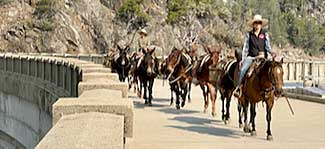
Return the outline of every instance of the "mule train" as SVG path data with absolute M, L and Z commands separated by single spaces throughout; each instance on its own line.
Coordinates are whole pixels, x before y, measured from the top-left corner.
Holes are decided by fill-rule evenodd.
M 154 80 L 158 75 L 169 81 L 171 94 L 170 105 L 174 105 L 174 93 L 176 96 L 176 109 L 184 108 L 187 99 L 189 103 L 191 99 L 191 84 L 200 86 L 202 91 L 204 104 L 203 111 L 206 112 L 209 106 L 209 98 L 212 106 L 212 115 L 216 116 L 216 109 L 215 105 L 217 97 L 217 90 L 220 93 L 222 102 L 222 119 L 226 125 L 229 121 L 230 117 L 230 104 L 232 96 L 237 84 L 241 58 L 240 54 L 235 51 L 235 56 L 219 59 L 221 50 L 214 47 L 210 47 L 204 48 L 206 53 L 200 57 L 196 56 L 197 47 L 193 46 L 189 50 L 173 48 L 165 59 L 159 61 L 154 55 L 155 49 L 141 49 L 140 51 L 130 54 L 129 47 L 122 48 L 118 47 L 115 54 L 111 54 L 109 61 L 113 72 L 118 73 L 120 81 L 128 80 L 130 90 L 132 87 L 139 97 L 144 99 L 144 103 L 149 106 L 152 106 L 153 95 L 152 97 Z M 243 86 L 242 93 L 238 98 L 238 102 L 239 128 L 243 127 L 244 132 L 249 132 L 253 135 L 256 135 L 255 124 L 256 108 L 256 104 L 261 101 L 266 103 L 267 137 L 268 141 L 272 139 L 271 128 L 271 112 L 275 98 L 282 96 L 283 77 L 282 60 L 278 62 L 273 59 L 257 58 L 254 62 L 243 81 Z M 250 108 L 250 124 L 248 124 L 248 108 Z M 244 118 L 244 128 L 242 122 L 242 115 Z

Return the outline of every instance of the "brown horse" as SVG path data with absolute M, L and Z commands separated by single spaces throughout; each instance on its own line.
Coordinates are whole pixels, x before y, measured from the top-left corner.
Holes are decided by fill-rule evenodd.
M 212 115 L 215 116 L 216 114 L 215 110 L 216 92 L 216 87 L 212 84 L 216 84 L 210 76 L 210 68 L 215 67 L 219 60 L 220 49 L 216 49 L 215 51 L 212 51 L 211 48 L 207 48 L 206 50 L 208 54 L 200 58 L 196 64 L 198 64 L 194 67 L 193 72 L 193 77 L 195 77 L 197 81 L 198 82 L 192 82 L 197 84 L 195 85 L 200 85 L 201 88 L 203 93 L 204 101 L 204 112 L 207 112 L 207 109 L 209 105 L 209 93 L 210 95 L 211 102 L 212 104 Z
M 256 104 L 261 101 L 265 102 L 266 106 L 267 134 L 267 140 L 271 140 L 273 139 L 270 126 L 271 120 L 271 113 L 275 98 L 282 96 L 283 92 L 282 88 L 283 84 L 283 70 L 282 66 L 283 62 L 283 58 L 280 62 L 276 62 L 273 58 L 273 60 L 263 60 L 258 68 L 254 72 L 251 76 L 244 80 L 242 91 L 242 95 L 238 99 L 243 108 L 245 125 L 244 128 L 244 132 L 251 132 L 251 135 L 254 136 L 256 135 L 255 125 L 256 109 Z M 249 104 L 250 106 L 250 121 L 252 128 L 249 127 L 247 123 L 247 113 Z M 241 126 L 241 113 L 240 115 L 239 120 Z
M 161 73 L 166 76 L 166 79 L 168 79 L 171 89 L 171 106 L 173 102 L 173 92 L 177 93 L 176 94 L 176 108 L 179 109 L 185 105 L 186 97 L 188 93 L 189 95 L 190 89 L 190 84 L 192 79 L 191 72 L 193 66 L 191 57 L 186 53 L 185 54 L 184 49 L 178 49 L 174 48 L 167 58 L 162 62 L 160 70 Z M 182 99 L 181 107 L 180 105 L 180 99 Z

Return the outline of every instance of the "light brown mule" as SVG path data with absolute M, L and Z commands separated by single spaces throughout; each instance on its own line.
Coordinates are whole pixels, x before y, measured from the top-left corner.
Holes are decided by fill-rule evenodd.
M 214 85 L 215 83 L 210 76 L 210 68 L 216 66 L 219 60 L 220 50 L 220 49 L 213 51 L 212 52 L 210 48 L 207 49 L 208 55 L 205 56 L 200 58 L 197 63 L 197 65 L 193 70 L 193 78 L 194 76 L 197 80 L 202 90 L 204 99 L 204 112 L 207 112 L 207 109 L 209 105 L 209 94 L 210 96 L 212 107 L 212 111 L 211 113 L 214 117 L 216 114 L 216 110 L 215 106 L 216 98 L 217 94 L 216 89 Z

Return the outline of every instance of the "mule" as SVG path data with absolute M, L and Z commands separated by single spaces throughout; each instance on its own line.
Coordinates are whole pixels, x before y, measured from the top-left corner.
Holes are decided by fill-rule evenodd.
M 181 53 L 179 49 L 174 48 L 171 52 L 167 57 L 167 58 L 163 60 L 160 66 L 160 74 L 162 74 L 164 79 L 168 78 L 170 87 L 170 95 L 171 93 L 170 105 L 173 105 L 174 101 L 174 93 L 176 96 L 176 98 L 180 98 L 184 101 L 182 105 L 184 106 L 185 104 L 186 98 L 187 96 L 188 102 L 191 102 L 191 93 L 192 77 L 191 70 L 193 66 L 193 57 L 187 52 L 184 51 L 186 50 L 180 50 L 182 51 Z M 175 72 L 174 69 L 182 68 L 186 68 L 185 72 L 181 70 Z M 177 92 L 181 93 L 181 97 L 177 97 Z M 183 73 L 187 74 L 181 77 L 177 75 L 179 75 Z M 173 79 L 177 79 L 174 82 Z M 178 84 L 176 84 L 180 82 L 182 83 Z M 182 65 L 184 66 L 179 66 Z
M 218 66 L 219 65 L 221 65 L 220 72 L 221 70 L 220 76 L 221 74 L 221 79 L 219 87 L 219 92 L 221 97 L 222 103 L 222 119 L 226 125 L 227 123 L 228 125 L 230 118 L 230 104 L 232 96 L 237 84 L 239 68 L 239 63 L 241 60 L 241 58 L 237 51 L 235 51 L 235 59 L 233 58 L 228 58 L 223 61 L 219 62 Z
M 210 68 L 215 67 L 219 61 L 220 49 L 213 51 L 212 52 L 210 48 L 207 48 L 207 52 L 208 54 L 202 57 L 198 60 L 196 64 L 197 64 L 194 68 L 192 72 L 197 82 L 193 82 L 197 85 L 200 85 L 203 94 L 204 102 L 204 110 L 203 110 L 206 114 L 209 104 L 209 94 L 211 99 L 212 107 L 212 113 L 211 111 L 212 116 L 216 116 L 215 104 L 217 96 L 216 91 L 216 87 L 212 84 L 215 84 L 214 80 L 211 78 L 210 73 Z M 215 79 L 218 80 L 220 79 Z
M 152 95 L 153 91 L 154 79 L 157 77 L 158 73 L 158 63 L 157 59 L 153 56 L 155 49 L 152 50 L 148 52 L 147 50 L 143 50 L 141 51 L 145 54 L 139 59 L 137 66 L 137 77 L 139 78 L 140 84 L 138 95 L 141 95 L 143 96 L 146 105 L 152 106 L 152 101 L 153 97 Z M 142 94 L 142 89 L 144 90 Z M 148 96 L 147 94 L 148 92 Z
M 128 55 L 129 47 L 122 48 L 119 46 L 117 46 L 119 53 L 115 55 L 113 60 L 112 62 L 111 69 L 112 67 L 112 72 L 114 72 L 118 73 L 119 78 L 120 82 L 126 82 L 124 81 L 128 78 L 130 67 L 131 67 L 130 60 L 129 56 Z
M 273 139 L 271 131 L 271 114 L 275 98 L 282 96 L 283 92 L 283 70 L 282 66 L 283 62 L 283 58 L 279 63 L 273 59 L 274 60 L 262 60 L 260 65 L 252 74 L 252 75 L 243 80 L 242 95 L 238 99 L 243 109 L 244 117 L 244 132 L 251 132 L 251 135 L 254 136 L 256 135 L 255 123 L 256 111 L 256 104 L 261 101 L 266 103 L 266 109 L 267 131 L 267 135 L 266 139 L 271 140 Z M 250 104 L 250 117 L 251 129 L 248 125 L 247 120 L 248 107 Z M 239 114 L 239 121 L 240 125 L 242 124 L 241 119 L 241 114 Z

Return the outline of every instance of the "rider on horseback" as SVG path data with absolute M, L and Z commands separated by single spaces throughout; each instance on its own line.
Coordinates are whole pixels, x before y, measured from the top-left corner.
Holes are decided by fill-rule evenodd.
M 262 15 L 255 15 L 253 19 L 248 22 L 248 25 L 253 28 L 252 31 L 248 32 L 246 35 L 242 53 L 242 60 L 240 63 L 240 67 L 239 76 L 236 89 L 234 94 L 236 97 L 240 97 L 241 95 L 242 82 L 243 78 L 246 74 L 247 71 L 251 65 L 254 59 L 259 57 L 263 57 L 267 58 L 269 52 L 270 54 L 271 52 L 272 57 L 276 57 L 276 53 L 271 49 L 269 34 L 262 28 L 268 25 L 268 20 L 266 19 L 262 19 Z

